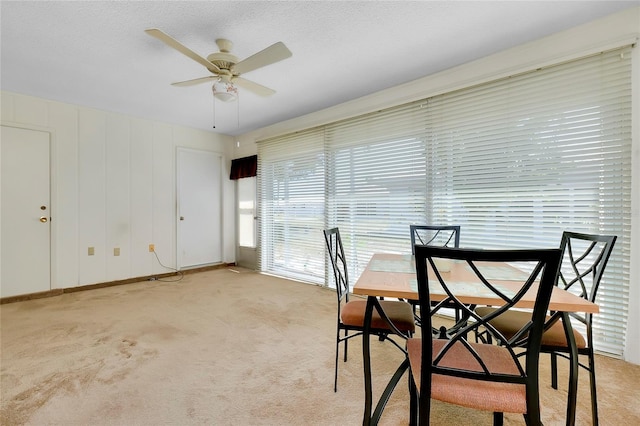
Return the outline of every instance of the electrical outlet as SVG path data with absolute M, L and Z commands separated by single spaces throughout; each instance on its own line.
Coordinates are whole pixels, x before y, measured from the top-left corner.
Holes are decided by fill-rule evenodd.
M 155 250 L 155 245 L 153 244 L 149 244 L 149 252 L 154 252 Z
M 120 248 L 114 248 L 114 250 L 113 255 L 116 256 L 120 256 Z
M 93 256 L 95 253 L 95 248 L 93 247 L 88 247 L 88 254 L 89 256 Z

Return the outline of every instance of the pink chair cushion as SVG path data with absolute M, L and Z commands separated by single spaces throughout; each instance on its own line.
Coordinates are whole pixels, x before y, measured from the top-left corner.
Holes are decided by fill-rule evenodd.
M 494 412 L 527 413 L 526 402 L 525 386 L 521 384 L 503 383 L 485 381 L 434 374 L 432 378 L 431 398 L 445 402 L 476 409 Z M 492 373 L 519 374 L 516 365 L 506 349 L 499 346 L 487 344 L 478 344 L 470 342 Z M 438 365 L 473 371 L 483 371 L 477 361 L 461 343 L 457 342 Z M 413 377 L 419 389 L 422 351 L 420 338 L 408 339 L 407 346 Z M 433 339 L 433 350 L 434 358 L 448 340 Z
M 396 327 L 402 331 L 415 331 L 415 321 L 412 308 L 410 304 L 402 301 L 393 301 L 381 300 L 380 303 L 386 314 L 393 322 Z M 341 321 L 347 325 L 359 327 L 363 327 L 367 300 L 352 300 L 343 306 L 341 312 Z M 385 329 L 389 329 L 389 325 L 381 317 L 374 307 L 371 324 L 372 328 Z
M 508 340 L 516 333 L 531 319 L 531 314 L 527 312 L 509 310 L 491 321 L 491 324 L 502 333 Z M 544 332 L 542 340 L 542 346 L 568 347 L 568 345 L 561 320 L 558 320 L 551 328 Z M 573 329 L 573 332 L 577 347 L 580 349 L 586 348 L 586 341 L 582 334 Z M 495 308 L 487 307 L 478 307 L 476 311 L 480 316 L 484 316 L 495 310 Z

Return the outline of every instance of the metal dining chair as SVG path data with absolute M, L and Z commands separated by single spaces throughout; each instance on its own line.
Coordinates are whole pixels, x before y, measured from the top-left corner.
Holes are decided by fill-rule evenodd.
M 557 285 L 595 304 L 598 289 L 605 269 L 617 238 L 616 236 L 588 234 L 565 231 L 562 236 L 560 247 L 563 253 L 561 268 L 558 275 Z M 581 362 L 578 365 L 589 372 L 591 397 L 592 421 L 594 425 L 598 424 L 597 396 L 592 324 L 593 318 L 591 313 L 570 313 L 571 318 L 582 324 L 586 332 L 586 339 L 580 331 L 572 328 L 577 347 L 578 355 L 587 357 L 587 363 Z M 551 312 L 546 319 L 542 341 L 541 352 L 550 354 L 552 387 L 557 390 L 557 357 L 569 358 L 569 349 L 560 312 Z M 526 314 L 519 311 L 508 311 L 492 320 L 491 324 L 508 339 L 512 338 L 520 327 L 526 320 Z M 495 310 L 491 307 L 478 307 L 475 312 L 481 315 L 487 315 Z M 577 396 L 570 386 L 568 408 L 572 409 Z M 478 333 L 479 339 L 488 339 L 483 333 Z
M 430 297 L 431 288 L 444 289 L 445 299 L 435 304 L 435 309 L 420 311 L 423 330 L 432 326 L 433 312 L 438 306 L 452 304 L 472 319 L 445 339 L 440 339 L 429 334 L 420 338 L 410 338 L 407 342 L 410 370 L 410 425 L 428 425 L 432 399 L 494 413 L 494 425 L 502 425 L 505 412 L 523 414 L 527 425 L 541 425 L 538 370 L 541 342 L 545 318 L 561 257 L 560 249 L 515 250 L 450 249 L 425 246 L 415 246 L 415 254 L 418 294 L 422 306 L 430 306 L 434 304 Z M 527 312 L 528 320 L 516 334 L 530 336 L 524 347 L 514 345 L 512 340 L 500 345 L 466 340 L 478 330 L 483 329 L 496 340 L 504 337 L 491 324 L 491 319 L 513 308 L 530 289 L 538 284 L 533 311 Z M 514 281 L 514 287 L 506 287 L 483 272 L 487 263 L 503 264 L 509 262 L 527 263 L 531 272 L 521 279 Z M 460 300 L 473 287 L 473 294 L 485 294 L 504 302 L 491 313 L 482 316 Z M 437 257 L 465 263 L 471 274 L 463 286 L 451 275 L 439 270 Z M 433 269 L 435 278 L 429 278 L 428 268 Z
M 340 343 L 344 343 L 344 361 L 347 362 L 348 340 L 363 334 L 364 328 L 364 321 L 367 301 L 363 299 L 350 300 L 349 295 L 350 289 L 346 259 L 340 233 L 338 228 L 331 228 L 323 231 L 330 260 L 333 268 L 337 297 L 337 324 L 334 381 L 334 392 L 337 392 L 339 347 Z M 389 320 L 393 323 L 396 328 L 408 335 L 412 335 L 415 330 L 415 323 L 411 305 L 403 301 L 382 301 L 380 303 Z M 388 336 L 394 332 L 384 318 L 376 312 L 371 320 L 371 334 L 377 335 L 381 341 L 388 340 L 406 354 L 404 347 Z
M 460 225 L 410 225 L 410 233 L 412 254 L 415 254 L 414 250 L 415 244 L 439 247 L 449 247 L 458 248 L 460 243 Z M 415 320 L 417 325 L 421 326 L 420 317 L 417 311 L 419 307 L 419 301 L 415 300 L 409 300 L 413 307 Z M 454 312 L 456 323 L 460 320 L 460 311 L 451 306 Z M 434 334 L 441 331 L 433 329 Z

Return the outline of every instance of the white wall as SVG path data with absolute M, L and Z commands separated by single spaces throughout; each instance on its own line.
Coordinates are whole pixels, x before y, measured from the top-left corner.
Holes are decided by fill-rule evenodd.
M 231 137 L 193 129 L 7 92 L 1 92 L 1 124 L 49 131 L 51 135 L 52 288 L 67 288 L 168 272 L 147 249 L 152 242 L 163 265 L 176 267 L 176 148 L 183 147 L 212 151 L 223 154 L 224 175 L 229 176 L 228 148 L 234 144 Z M 235 262 L 234 182 L 223 178 L 223 262 Z M 95 246 L 95 255 L 89 257 L 86 249 Z M 114 247 L 120 247 L 120 256 L 113 256 Z
M 544 66 L 559 63 L 637 42 L 640 38 L 640 7 L 637 7 L 502 52 L 423 78 L 317 112 L 279 123 L 236 137 L 240 147 L 233 145 L 232 159 L 257 153 L 256 141 L 328 123 L 452 91 L 528 71 Z M 633 95 L 632 165 L 632 210 L 631 259 L 640 259 L 640 45 L 633 52 Z M 640 263 L 632 261 L 630 275 L 629 313 L 625 355 L 626 360 L 640 364 L 640 327 L 632 326 L 640 323 Z

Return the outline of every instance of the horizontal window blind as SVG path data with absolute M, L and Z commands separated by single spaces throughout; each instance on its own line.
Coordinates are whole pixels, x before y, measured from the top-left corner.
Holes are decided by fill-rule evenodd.
M 491 248 L 558 247 L 563 230 L 619 236 L 599 291 L 600 314 L 594 316 L 596 349 L 615 355 L 622 355 L 628 313 L 631 207 L 631 46 L 445 94 L 259 143 L 260 261 L 264 271 L 293 278 L 331 285 L 332 274 L 327 274 L 322 229 L 335 226 L 340 227 L 353 286 L 373 252 L 411 253 L 409 224 L 461 225 L 461 246 Z
M 426 172 L 425 116 L 422 103 L 414 103 L 326 126 L 327 162 L 327 223 L 340 228 L 349 270 L 352 277 L 358 277 L 374 252 L 393 252 L 410 254 L 409 224 L 423 222 L 426 208 Z
M 320 284 L 325 283 L 324 243 L 322 231 L 325 221 L 325 187 L 324 138 L 322 129 L 313 129 L 258 144 L 258 201 L 258 233 L 259 237 L 258 262 L 260 270 L 278 275 Z
M 454 222 L 461 225 L 461 246 L 493 248 L 544 247 L 558 246 L 563 230 L 619 236 L 599 290 L 600 314 L 594 316 L 594 337 L 596 349 L 618 355 L 622 353 L 627 316 L 629 275 L 631 167 L 631 54 L 628 48 L 605 53 L 430 99 L 427 125 L 433 137 L 428 144 L 428 161 L 431 207 L 428 211 L 428 221 L 432 223 Z

